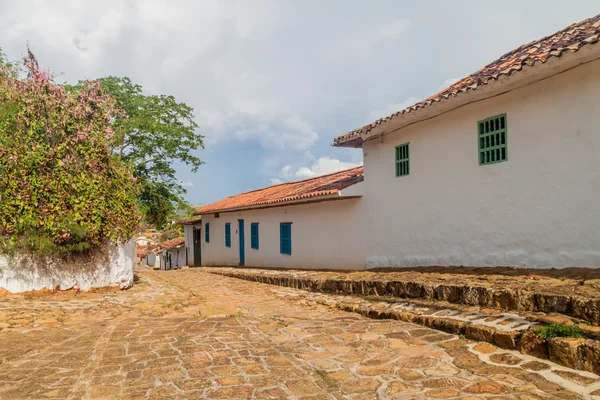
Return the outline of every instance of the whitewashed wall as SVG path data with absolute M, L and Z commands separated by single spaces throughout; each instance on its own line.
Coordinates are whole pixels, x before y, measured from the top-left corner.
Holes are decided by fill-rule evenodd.
M 194 225 L 190 224 L 184 225 L 185 248 L 187 248 L 188 254 L 188 261 L 187 266 L 194 266 L 194 240 L 193 236 L 194 232 L 194 227 L 201 229 L 201 224 L 199 223 Z
M 88 265 L 79 262 L 67 263 L 67 264 L 51 259 L 46 262 L 35 262 L 26 257 L 12 258 L 0 255 L 0 288 L 5 289 L 10 292 L 15 293 L 45 289 L 53 289 L 66 290 L 73 289 L 88 290 L 92 288 L 117 286 L 123 289 L 131 287 L 133 283 L 134 267 L 136 258 L 135 253 L 135 241 L 131 240 L 122 246 L 111 246 L 106 257 L 99 257 Z
M 146 265 L 151 267 L 158 266 L 156 262 L 157 261 L 157 257 L 156 256 L 154 253 L 149 253 L 143 258 L 142 262 Z
M 552 267 L 586 266 L 600 267 L 600 61 L 596 61 L 567 72 L 503 95 L 464 107 L 384 136 L 382 144 L 375 140 L 364 144 L 365 185 L 363 231 L 363 239 L 366 243 L 365 260 L 367 267 L 450 265 Z M 502 113 L 507 113 L 508 162 L 478 166 L 477 121 Z M 395 178 L 394 146 L 410 141 L 410 176 Z
M 239 262 L 239 250 L 238 219 L 245 219 L 245 266 L 314 269 L 364 269 L 364 232 L 360 223 L 359 204 L 362 199 L 345 199 L 318 203 L 237 212 L 221 213 L 219 219 L 211 215 L 203 215 L 203 223 L 210 223 L 210 243 L 205 243 L 205 231 L 202 232 L 202 266 L 236 266 Z M 292 222 L 292 255 L 280 254 L 280 222 Z M 254 222 L 259 222 L 259 250 L 251 249 L 250 225 Z M 231 223 L 231 248 L 225 247 L 225 226 L 227 222 Z
M 168 257 L 163 263 L 163 269 L 174 269 L 178 267 L 186 266 L 186 250 L 185 246 L 178 249 L 174 249 L 166 250 L 162 253 L 163 257 L 166 255 L 171 257 L 171 261 L 169 264 Z

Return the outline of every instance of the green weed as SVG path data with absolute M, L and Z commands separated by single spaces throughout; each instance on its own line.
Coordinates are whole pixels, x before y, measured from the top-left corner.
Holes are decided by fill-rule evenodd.
M 557 323 L 550 324 L 536 328 L 536 334 L 545 340 L 552 338 L 558 337 L 573 338 L 579 338 L 584 337 L 584 332 L 578 326 L 574 325 L 568 325 L 564 323 L 557 324 Z

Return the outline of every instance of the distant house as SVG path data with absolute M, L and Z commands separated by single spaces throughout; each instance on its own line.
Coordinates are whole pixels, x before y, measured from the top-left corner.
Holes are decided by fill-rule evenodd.
M 292 183 L 286 183 L 237 195 L 200 208 L 197 212 L 202 215 L 202 231 L 196 228 L 196 236 L 201 232 L 201 243 L 202 265 L 239 265 L 294 268 L 334 268 L 357 269 L 363 268 L 362 233 L 358 210 L 359 200 L 362 194 L 363 167 Z M 188 239 L 190 230 L 185 232 Z
M 160 265 L 160 269 L 167 270 L 179 268 L 187 264 L 186 258 L 185 243 L 184 237 L 179 237 L 162 242 L 158 245 L 161 259 Z
M 600 267 L 600 14 L 544 38 L 519 47 L 435 95 L 416 104 L 334 139 L 334 147 L 362 148 L 364 163 L 364 183 L 362 167 L 303 181 L 278 185 L 230 197 L 200 208 L 197 213 L 202 215 L 202 265 L 242 265 L 262 267 L 349 269 L 407 266 L 455 266 Z
M 162 250 L 156 245 L 152 245 L 145 247 L 137 247 L 138 256 L 140 259 L 141 264 L 146 265 L 152 267 L 160 267 L 160 254 Z
M 201 264 L 201 247 L 202 243 L 201 239 L 202 225 L 202 218 L 198 215 L 197 217 L 179 221 L 179 223 L 183 225 L 185 240 L 185 249 L 187 257 L 186 265 L 193 267 L 199 267 Z
M 138 236 L 135 238 L 136 246 L 143 247 L 145 247 L 149 245 L 153 244 L 153 242 L 154 241 L 150 240 L 144 236 Z

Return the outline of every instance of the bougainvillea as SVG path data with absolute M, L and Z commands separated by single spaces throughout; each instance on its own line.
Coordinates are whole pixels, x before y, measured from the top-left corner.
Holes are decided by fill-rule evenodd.
M 0 67 L 0 251 L 23 250 L 40 254 L 82 251 L 112 243 L 123 242 L 131 237 L 139 220 L 136 210 L 136 185 L 130 168 L 109 153 L 109 144 L 114 133 L 110 124 L 120 113 L 111 97 L 103 93 L 98 82 L 88 81 L 78 93 L 69 92 L 54 82 L 51 74 L 41 69 L 32 53 L 28 52 L 23 62 L 27 76 L 20 79 Z

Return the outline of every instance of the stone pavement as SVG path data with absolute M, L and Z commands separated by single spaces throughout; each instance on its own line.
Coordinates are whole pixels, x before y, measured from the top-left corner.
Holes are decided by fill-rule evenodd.
M 356 314 L 347 313 L 306 298 L 304 291 L 244 281 L 205 273 L 198 270 L 184 269 L 172 271 L 138 270 L 140 280 L 133 289 L 122 292 L 69 293 L 34 296 L 5 296 L 0 299 L 0 399 L 107 399 L 111 398 L 148 399 L 390 399 L 416 400 L 431 398 L 466 399 L 600 399 L 600 381 L 596 375 L 570 369 L 486 344 L 473 342 L 409 323 L 387 320 L 371 320 Z

